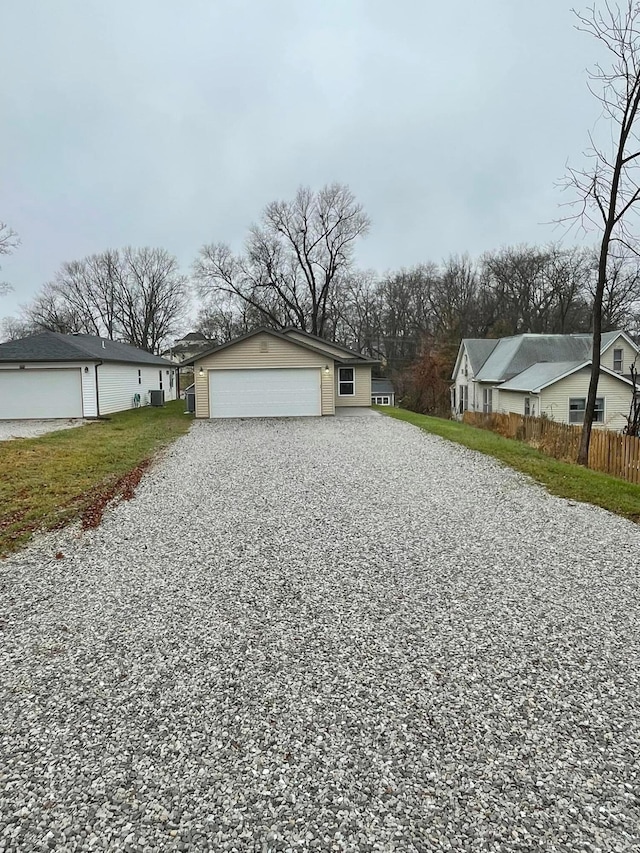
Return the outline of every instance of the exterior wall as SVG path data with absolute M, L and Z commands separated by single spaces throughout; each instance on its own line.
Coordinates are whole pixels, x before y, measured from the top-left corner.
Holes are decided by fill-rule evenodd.
M 82 395 L 83 417 L 97 417 L 97 407 L 95 380 L 95 364 L 91 362 L 61 362 L 57 363 L 51 362 L 34 362 L 25 364 L 24 370 L 53 369 L 80 369 Z M 20 370 L 17 363 L 0 364 L 0 370 Z
M 529 397 L 531 409 L 530 414 L 536 417 L 540 415 L 540 399 L 539 395 L 526 392 L 504 391 L 500 389 L 499 400 L 499 407 L 493 409 L 502 413 L 508 413 L 513 412 L 524 416 L 524 402 L 526 397 Z
M 175 376 L 171 383 L 171 376 L 167 374 L 168 366 L 136 364 L 105 363 L 98 366 L 99 410 L 100 415 L 107 414 L 134 408 L 134 394 L 140 394 L 141 400 L 141 405 L 146 405 L 150 402 L 149 391 L 160 389 L 160 382 L 159 371 L 162 370 L 162 383 L 166 401 L 175 399 Z M 140 381 L 138 376 L 140 370 Z
M 482 389 L 485 387 L 476 382 L 470 360 L 464 348 L 461 356 L 458 371 L 455 377 L 456 409 L 455 414 L 457 418 L 461 418 L 458 408 L 461 392 L 461 388 L 466 386 L 468 398 L 467 410 L 472 411 L 482 411 L 483 398 Z M 493 406 L 495 411 L 496 398 L 496 394 L 494 390 Z
M 316 367 L 321 371 L 321 415 L 331 415 L 335 414 L 334 395 L 334 364 L 331 357 L 317 354 L 296 345 L 293 341 L 289 342 L 265 333 L 261 333 L 199 360 L 195 362 L 194 373 L 196 408 L 196 418 L 209 418 L 209 390 L 208 371 L 218 369 L 253 369 L 287 367 L 292 368 L 301 368 Z M 328 374 L 323 368 L 329 367 Z M 202 367 L 203 375 L 199 375 Z
M 351 397 L 346 397 L 338 395 L 338 385 L 339 369 L 340 365 L 337 365 L 335 371 L 335 407 L 371 407 L 371 365 L 356 366 L 348 365 L 354 369 L 355 391 L 355 395 Z
M 637 353 L 627 342 L 623 337 L 621 337 L 608 347 L 601 357 L 601 365 L 611 370 L 614 370 L 613 355 L 614 357 L 614 349 L 623 349 L 623 374 L 629 375 L 631 365 L 637 357 L 635 364 L 636 368 L 640 368 L 640 358 Z
M 541 413 L 558 422 L 569 423 L 569 397 L 587 397 L 590 374 L 589 367 L 584 369 L 548 387 L 541 392 Z M 601 374 L 598 385 L 598 397 L 605 397 L 605 424 L 594 424 L 595 427 L 603 427 L 613 430 L 622 430 L 626 424 L 626 416 L 629 412 L 632 394 L 632 389 L 630 385 L 606 374 Z

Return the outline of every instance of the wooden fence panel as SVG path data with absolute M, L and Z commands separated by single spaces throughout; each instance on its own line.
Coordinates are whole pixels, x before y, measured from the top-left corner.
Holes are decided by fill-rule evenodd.
M 494 431 L 505 437 L 520 440 L 537 448 L 548 455 L 563 461 L 576 462 L 580 443 L 581 427 L 567 424 L 561 424 L 545 418 L 526 417 L 515 413 L 494 413 L 466 412 L 463 417 L 464 422 L 473 426 Z M 629 436 L 597 428 L 592 431 L 588 467 L 640 485 L 640 438 Z

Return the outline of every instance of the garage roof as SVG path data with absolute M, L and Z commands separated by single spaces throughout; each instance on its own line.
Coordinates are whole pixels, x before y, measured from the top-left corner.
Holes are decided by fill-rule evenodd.
M 91 361 L 114 362 L 175 366 L 172 362 L 130 345 L 84 334 L 70 335 L 47 331 L 14 341 L 0 344 L 0 362 L 40 362 Z
M 193 365 L 200 360 L 259 334 L 265 333 L 286 341 L 289 343 L 322 355 L 341 365 L 378 364 L 377 360 L 368 358 L 338 345 L 335 347 L 344 351 L 344 356 L 338 356 L 333 354 L 323 347 L 321 343 L 329 343 L 320 338 L 303 332 L 304 336 L 310 339 L 307 343 L 284 332 L 293 331 L 293 326 L 283 331 L 278 330 L 268 327 L 260 327 L 248 333 L 206 350 L 187 360 L 180 362 L 181 367 Z

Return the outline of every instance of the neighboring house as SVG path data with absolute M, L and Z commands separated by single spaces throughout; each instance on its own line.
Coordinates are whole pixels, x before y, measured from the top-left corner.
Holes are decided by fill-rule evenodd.
M 294 328 L 279 330 L 261 328 L 214 348 L 185 363 L 194 365 L 196 418 L 275 417 L 332 415 L 341 407 L 369 407 L 371 403 L 371 367 L 376 361 L 346 348 Z
M 176 363 L 181 363 L 196 356 L 201 352 L 209 350 L 216 345 L 215 342 L 208 339 L 200 332 L 190 332 L 182 338 L 175 341 L 173 345 L 161 353 L 161 356 Z
M 373 405 L 395 406 L 395 394 L 393 385 L 388 379 L 372 379 L 371 384 L 371 401 Z
M 454 416 L 461 417 L 465 411 L 492 412 L 515 412 L 523 415 L 544 416 L 562 423 L 579 424 L 583 422 L 590 377 L 592 336 L 584 334 L 574 335 L 549 335 L 526 334 L 497 340 L 464 339 L 460 346 L 453 374 L 452 409 Z M 602 334 L 601 366 L 594 424 L 619 431 L 625 427 L 633 394 L 633 385 L 630 375 L 631 364 L 640 366 L 639 348 L 622 330 Z
M 163 390 L 165 400 L 175 399 L 175 367 L 171 362 L 129 345 L 89 335 L 68 335 L 52 332 L 45 332 L 0 345 L 0 419 L 37 419 L 94 417 L 149 404 L 151 391 Z

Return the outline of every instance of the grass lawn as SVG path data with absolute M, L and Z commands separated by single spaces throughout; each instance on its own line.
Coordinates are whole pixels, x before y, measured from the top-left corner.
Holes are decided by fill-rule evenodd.
M 102 511 L 110 500 L 129 497 L 155 452 L 187 432 L 193 416 L 183 414 L 185 401 L 171 401 L 163 408 L 145 407 L 115 414 L 84 426 L 48 434 L 34 439 L 20 439 L 0 442 L 0 556 L 5 555 L 27 542 L 34 531 L 58 528 L 78 519 L 87 527 L 99 523 Z
M 454 421 L 418 414 L 407 410 L 375 407 L 381 413 L 412 424 L 428 432 L 496 458 L 513 468 L 530 476 L 553 494 L 572 500 L 594 504 L 637 522 L 640 521 L 640 487 L 619 479 L 575 465 L 558 461 L 521 442 L 501 437 L 497 434 Z

